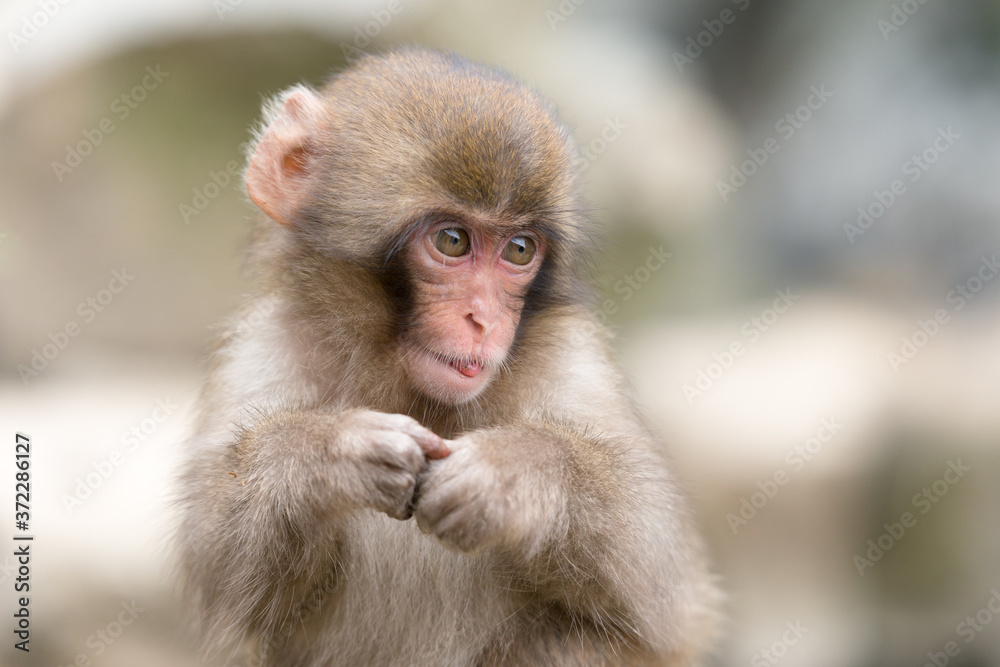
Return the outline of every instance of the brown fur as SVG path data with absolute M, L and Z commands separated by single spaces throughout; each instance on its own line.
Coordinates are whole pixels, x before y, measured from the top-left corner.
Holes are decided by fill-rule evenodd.
M 544 102 L 505 76 L 450 55 L 410 50 L 364 60 L 333 79 L 318 96 L 298 88 L 273 107 L 247 177 L 252 196 L 278 221 L 264 221 L 255 243 L 254 264 L 261 291 L 243 315 L 270 306 L 262 325 L 248 330 L 234 326 L 216 352 L 182 489 L 184 519 L 179 538 L 184 578 L 212 647 L 239 640 L 260 663 L 272 665 L 695 665 L 710 636 L 715 599 L 698 538 L 689 527 L 686 505 L 656 444 L 637 417 L 609 354 L 605 334 L 584 306 L 586 291 L 576 269 L 587 232 L 579 211 L 572 172 L 573 145 Z M 547 239 L 545 265 L 528 292 L 515 344 L 490 384 L 471 401 L 448 405 L 423 396 L 401 376 L 399 342 L 417 315 L 402 249 L 423 220 L 442 215 L 488 222 L 495 230 L 528 226 Z M 436 435 L 454 441 L 446 458 L 431 457 Z

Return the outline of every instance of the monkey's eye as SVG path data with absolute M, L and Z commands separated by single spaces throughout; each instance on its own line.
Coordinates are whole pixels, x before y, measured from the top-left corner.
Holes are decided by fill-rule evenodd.
M 524 265 L 530 262 L 534 256 L 536 251 L 536 247 L 534 242 L 531 238 L 525 237 L 514 237 L 509 241 L 504 250 L 502 255 L 505 260 L 517 265 Z
M 435 240 L 435 244 L 438 250 L 447 256 L 456 257 L 463 255 L 468 251 L 470 244 L 469 237 L 466 231 L 460 228 L 449 228 L 438 232 Z

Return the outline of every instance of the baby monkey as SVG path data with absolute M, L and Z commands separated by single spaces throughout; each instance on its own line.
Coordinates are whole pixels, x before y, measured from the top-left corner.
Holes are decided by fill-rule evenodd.
M 580 271 L 589 234 L 577 193 L 573 140 L 546 103 L 512 78 L 454 55 L 411 49 L 362 59 L 317 90 L 296 85 L 269 103 L 244 180 L 250 199 L 263 211 L 250 261 L 258 292 L 242 315 L 260 323 L 250 328 L 234 321 L 214 355 L 181 488 L 183 518 L 179 535 L 183 573 L 211 647 L 235 640 L 260 664 L 296 666 L 694 666 L 711 638 L 716 594 L 683 498 L 655 440 L 637 415 L 609 351 L 606 334 L 589 308 L 589 289 Z

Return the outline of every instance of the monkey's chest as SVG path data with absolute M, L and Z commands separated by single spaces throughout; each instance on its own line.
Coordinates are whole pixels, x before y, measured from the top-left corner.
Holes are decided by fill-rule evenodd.
M 431 538 L 419 532 L 413 520 L 402 522 L 374 512 L 361 514 L 351 529 L 348 543 L 352 545 L 345 560 L 343 582 L 328 611 L 322 632 L 333 658 L 329 665 L 470 665 L 510 611 L 504 609 L 504 596 L 487 572 L 482 560 L 449 551 Z

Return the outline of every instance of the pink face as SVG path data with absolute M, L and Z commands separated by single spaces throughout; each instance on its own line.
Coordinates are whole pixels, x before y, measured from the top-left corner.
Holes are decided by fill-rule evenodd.
M 473 225 L 450 221 L 434 224 L 410 243 L 408 261 L 415 286 L 416 318 L 404 344 L 405 369 L 413 385 L 428 396 L 447 403 L 460 403 L 472 399 L 483 390 L 506 357 L 518 327 L 525 294 L 542 261 L 544 246 L 540 237 L 528 230 L 499 234 Z

